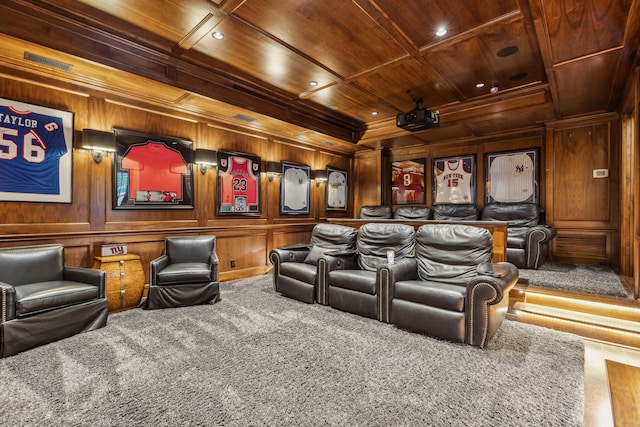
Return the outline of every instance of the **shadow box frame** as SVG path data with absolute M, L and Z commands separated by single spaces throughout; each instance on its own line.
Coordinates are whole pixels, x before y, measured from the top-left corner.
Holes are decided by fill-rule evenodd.
M 540 147 L 532 147 L 523 149 L 486 153 L 485 158 L 485 203 L 528 203 L 539 204 L 540 196 Z M 501 184 L 507 188 L 506 194 L 497 198 L 495 191 L 492 195 L 492 189 L 496 188 Z M 529 195 L 523 198 L 517 197 L 510 197 L 510 193 L 525 193 Z
M 3 156 L 3 178 L 0 184 L 0 201 L 25 202 L 68 203 L 73 203 L 73 161 L 74 113 L 49 107 L 1 97 L 0 102 L 0 112 L 7 117 L 12 117 L 12 122 L 3 122 L 4 131 L 0 143 Z
M 221 216 L 260 216 L 262 212 L 261 197 L 261 158 L 256 155 L 238 152 L 219 150 L 217 154 L 216 181 L 216 215 Z
M 310 215 L 311 170 L 310 166 L 283 161 L 281 164 L 280 197 L 280 214 L 285 215 Z M 302 191 L 302 197 L 299 196 Z
M 391 204 L 395 205 L 414 204 L 424 204 L 426 201 L 426 186 L 425 181 L 426 161 L 426 158 L 410 159 L 411 160 L 391 161 Z M 416 198 L 415 193 L 418 190 L 421 194 Z M 413 194 L 411 198 L 406 195 Z
M 149 210 L 194 209 L 193 142 L 189 140 L 175 137 L 150 134 L 126 129 L 114 128 L 116 143 L 116 151 L 113 164 L 113 210 Z
M 433 158 L 433 182 L 432 195 L 433 205 L 444 204 L 476 204 L 476 154 L 458 156 Z M 459 193 L 454 191 L 460 187 L 460 182 L 468 184 Z M 452 170 L 448 165 L 456 161 L 456 167 Z M 439 196 L 441 191 L 447 199 L 441 199 Z M 462 163 L 462 169 L 458 170 L 461 161 Z M 444 169 L 447 164 L 447 170 Z
M 327 180 L 325 186 L 324 209 L 325 213 L 331 211 L 344 212 L 348 210 L 349 189 L 348 184 L 348 171 L 327 166 L 326 168 L 327 176 Z M 341 199 L 345 202 L 340 203 Z

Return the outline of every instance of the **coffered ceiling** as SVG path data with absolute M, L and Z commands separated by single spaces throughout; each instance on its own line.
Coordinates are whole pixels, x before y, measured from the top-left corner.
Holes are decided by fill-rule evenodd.
M 275 134 L 313 145 L 330 145 L 339 151 L 351 152 L 378 147 L 400 147 L 540 128 L 544 122 L 616 110 L 633 66 L 637 64 L 640 39 L 640 0 L 446 0 L 133 0 L 4 0 L 0 6 L 1 73 L 74 84 L 116 98 L 133 96 L 145 102 Z M 395 115 L 414 109 L 417 97 L 423 100 L 421 106 L 441 112 L 441 127 L 413 133 L 395 127 Z M 69 71 L 23 59 L 25 51 L 73 66 Z

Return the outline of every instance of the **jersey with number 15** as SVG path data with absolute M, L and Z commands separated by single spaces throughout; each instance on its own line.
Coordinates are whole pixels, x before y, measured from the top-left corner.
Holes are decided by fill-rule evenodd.
M 67 151 L 62 118 L 40 114 L 29 111 L 19 111 L 10 106 L 0 106 L 0 192 L 51 194 L 60 194 L 59 160 Z

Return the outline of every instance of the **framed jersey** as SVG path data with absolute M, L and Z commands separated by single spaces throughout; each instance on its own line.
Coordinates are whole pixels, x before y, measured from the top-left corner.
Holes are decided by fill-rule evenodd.
M 280 203 L 280 214 L 310 214 L 310 166 L 295 164 L 294 163 L 282 162 L 281 182 Z
M 0 168 L 2 179 L 0 183 L 0 200 L 7 201 L 72 203 L 72 151 L 74 123 L 74 113 L 7 99 L 0 98 Z
M 404 204 L 425 203 L 425 159 L 413 159 L 415 160 L 392 161 L 391 196 L 392 204 Z
M 433 169 L 434 173 L 433 182 L 433 204 L 475 204 L 475 155 L 467 155 L 458 157 L 444 158 L 438 158 L 433 160 Z
M 113 209 L 193 209 L 193 145 L 192 141 L 171 137 L 154 135 L 121 129 L 114 129 L 116 137 L 116 154 L 114 164 Z
M 325 211 L 347 211 L 348 185 L 348 171 L 327 167 L 327 180 L 325 188 Z
M 485 189 L 486 203 L 520 203 L 524 202 L 537 204 L 539 199 L 539 149 L 534 147 L 529 149 L 504 152 L 489 153 L 485 155 L 486 162 L 485 166 L 486 174 Z
M 217 182 L 217 215 L 259 215 L 261 211 L 260 196 L 260 169 L 261 161 L 260 157 L 241 153 L 218 151 Z

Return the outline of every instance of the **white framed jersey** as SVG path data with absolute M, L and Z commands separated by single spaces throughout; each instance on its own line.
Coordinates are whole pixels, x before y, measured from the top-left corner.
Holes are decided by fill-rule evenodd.
M 303 214 L 309 213 L 310 185 L 310 168 L 307 166 L 291 164 L 283 162 L 283 170 L 281 184 L 281 213 L 286 214 L 290 213 Z
M 347 181 L 346 172 L 343 171 L 331 170 L 328 175 L 326 191 L 326 204 L 327 208 L 343 210 L 346 208 L 347 188 Z
M 0 169 L 2 173 L 0 184 L 0 200 L 71 203 L 72 199 L 72 157 L 73 113 L 0 98 Z
M 458 204 L 465 204 L 474 203 L 473 193 L 474 189 L 473 168 L 473 157 L 468 158 L 454 158 L 435 161 L 434 172 L 434 181 L 435 189 L 434 204 L 445 204 L 449 203 Z
M 486 186 L 487 202 L 505 202 L 503 203 L 537 202 L 536 188 L 537 186 L 536 170 L 537 150 L 533 149 L 520 152 L 500 153 L 487 154 L 487 181 Z

